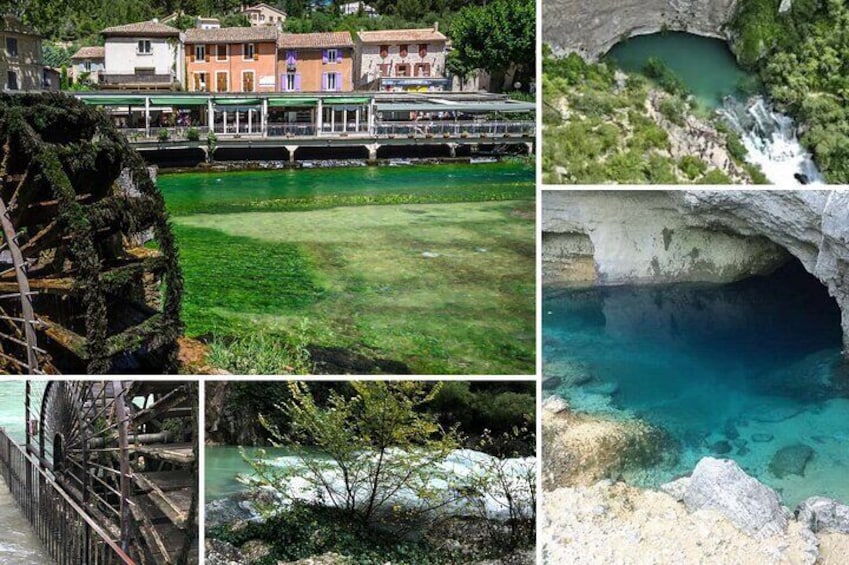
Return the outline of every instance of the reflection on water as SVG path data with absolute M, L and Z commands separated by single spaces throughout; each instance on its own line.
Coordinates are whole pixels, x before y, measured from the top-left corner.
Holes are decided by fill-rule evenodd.
M 751 473 L 782 492 L 786 503 L 793 504 L 814 493 L 849 501 L 849 482 L 845 480 L 849 464 L 849 372 L 841 358 L 840 311 L 822 286 L 794 262 L 773 275 L 727 285 L 680 284 L 651 287 L 616 287 L 581 290 L 545 289 L 543 309 L 545 374 L 563 377 L 553 391 L 567 398 L 576 409 L 609 413 L 619 417 L 640 417 L 666 429 L 673 437 L 680 456 L 677 463 L 635 474 L 631 480 L 653 487 L 690 470 L 701 457 L 709 455 L 731 457 Z M 792 467 L 804 469 L 804 476 L 785 472 Z M 788 453 L 798 458 L 787 462 Z

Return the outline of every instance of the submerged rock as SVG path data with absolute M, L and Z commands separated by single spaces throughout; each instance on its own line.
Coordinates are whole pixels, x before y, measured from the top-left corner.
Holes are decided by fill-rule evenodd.
M 715 453 L 720 455 L 729 454 L 732 450 L 732 445 L 729 441 L 725 440 L 720 440 L 711 445 L 711 450 Z
M 798 443 L 780 449 L 774 454 L 769 464 L 769 470 L 775 477 L 780 478 L 790 475 L 804 476 L 805 470 L 808 463 L 813 457 L 815 453 L 811 447 Z
M 814 532 L 829 531 L 849 534 L 849 506 L 840 503 L 832 499 L 815 496 L 804 500 L 796 509 L 797 520 L 807 525 Z
M 756 433 L 751 436 L 751 440 L 756 443 L 766 443 L 771 442 L 774 438 L 773 434 L 763 433 Z
M 782 533 L 787 529 L 788 521 L 776 492 L 747 474 L 733 460 L 705 457 L 697 464 L 691 476 L 682 500 L 688 510 L 692 512 L 704 509 L 716 510 L 745 532 L 759 539 Z

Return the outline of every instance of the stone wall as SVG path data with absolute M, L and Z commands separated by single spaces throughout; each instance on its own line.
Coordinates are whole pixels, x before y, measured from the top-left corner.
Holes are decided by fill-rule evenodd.
M 788 253 L 799 259 L 804 268 L 824 284 L 841 309 L 845 351 L 849 351 L 849 190 L 823 190 L 819 191 L 737 190 L 698 191 L 680 190 L 676 191 L 548 191 L 543 193 L 543 214 L 541 226 L 546 241 L 556 234 L 586 234 L 592 245 L 595 271 L 594 284 L 646 284 L 689 281 L 728 282 L 771 271 L 784 262 Z M 543 245 L 544 283 L 564 282 L 575 260 L 585 260 L 585 253 L 579 249 L 572 257 L 561 247 L 553 248 Z
M 737 0 L 597 0 L 589 2 L 582 0 L 546 0 L 543 4 L 542 18 L 543 26 L 543 40 L 554 48 L 556 52 L 576 52 L 589 61 L 595 61 L 623 38 L 657 32 L 665 29 L 690 32 L 695 34 L 728 39 L 725 25 L 733 16 Z

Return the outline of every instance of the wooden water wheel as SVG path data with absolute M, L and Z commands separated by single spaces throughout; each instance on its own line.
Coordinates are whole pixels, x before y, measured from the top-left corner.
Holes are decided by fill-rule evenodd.
M 179 313 L 182 283 L 173 236 L 168 226 L 164 202 L 144 163 L 105 114 L 63 94 L 0 95 L 0 309 L 0 372 L 22 374 L 176 372 L 176 340 L 181 332 Z
M 138 565 L 198 563 L 197 509 L 198 501 L 197 451 L 198 447 L 197 384 L 192 382 L 138 381 L 52 381 L 47 383 L 28 383 L 28 413 L 38 423 L 29 427 L 28 448 L 62 488 L 83 507 L 89 514 Z

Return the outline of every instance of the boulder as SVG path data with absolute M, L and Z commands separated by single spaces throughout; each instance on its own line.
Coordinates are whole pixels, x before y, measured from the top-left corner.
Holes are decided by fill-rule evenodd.
M 689 486 L 690 481 L 690 477 L 683 477 L 661 485 L 660 489 L 671 496 L 677 501 L 681 502 Z
M 745 473 L 733 460 L 705 457 L 697 464 L 691 476 L 682 500 L 691 513 L 703 509 L 711 509 L 719 512 L 739 528 L 756 539 L 761 539 L 782 533 L 786 530 L 788 523 L 778 495 L 771 489 Z
M 778 450 L 773 456 L 769 464 L 769 470 L 776 478 L 783 478 L 789 475 L 793 475 L 804 476 L 805 470 L 808 463 L 813 457 L 815 453 L 811 447 L 800 443 L 786 446 Z
M 569 407 L 566 401 L 562 398 L 555 395 L 550 395 L 542 403 L 542 407 L 544 411 L 550 412 L 555 414 L 568 411 Z
M 816 496 L 804 500 L 796 509 L 797 520 L 807 525 L 813 532 L 828 531 L 849 534 L 849 506 L 828 498 Z

